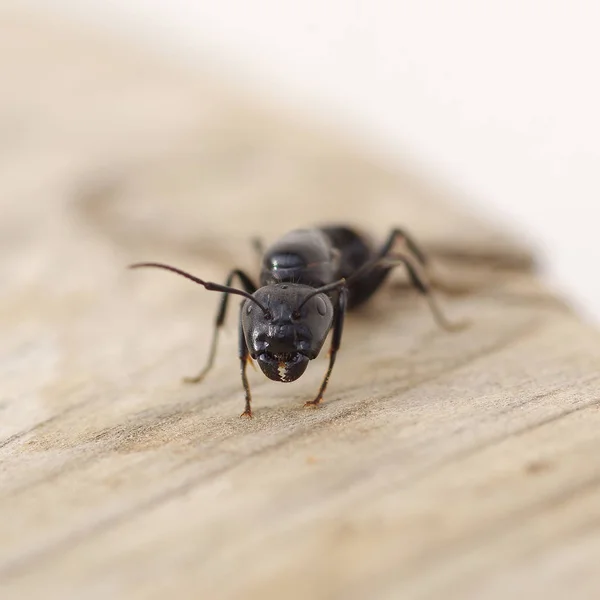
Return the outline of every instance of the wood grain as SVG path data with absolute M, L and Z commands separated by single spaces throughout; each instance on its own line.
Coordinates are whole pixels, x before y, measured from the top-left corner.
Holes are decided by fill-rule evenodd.
M 528 250 L 509 235 L 480 220 L 444 190 L 403 171 L 387 171 L 362 154 L 358 144 L 231 90 L 207 73 L 187 73 L 115 40 L 102 40 L 58 24 L 2 12 L 0 20 L 0 252 L 0 515 L 0 589 L 2 598 L 347 598 L 597 598 L 600 593 L 600 456 L 599 336 L 538 282 Z M 469 329 L 452 335 L 436 329 L 426 307 L 399 274 L 368 308 L 350 317 L 325 404 L 319 411 L 301 408 L 316 390 L 327 361 L 321 356 L 298 382 L 282 386 L 250 372 L 256 418 L 242 421 L 243 396 L 238 376 L 234 315 L 230 319 L 213 374 L 200 386 L 183 386 L 179 378 L 198 369 L 205 357 L 217 297 L 164 273 L 127 272 L 124 265 L 136 260 L 167 260 L 209 279 L 221 280 L 233 264 L 257 270 L 249 239 L 257 234 L 269 240 L 288 227 L 339 219 L 365 227 L 381 238 L 392 224 L 411 228 L 434 257 L 439 291 L 447 314 L 472 321 Z

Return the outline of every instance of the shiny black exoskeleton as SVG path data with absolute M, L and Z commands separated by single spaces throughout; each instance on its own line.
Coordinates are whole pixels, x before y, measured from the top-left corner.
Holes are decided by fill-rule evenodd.
M 245 369 L 249 358 L 256 360 L 264 374 L 273 381 L 288 382 L 296 380 L 304 373 L 310 360 L 318 357 L 328 333 L 333 331 L 328 368 L 316 398 L 305 404 L 315 406 L 322 400 L 340 345 L 345 312 L 367 301 L 383 283 L 392 268 L 400 264 L 406 265 L 412 283 L 428 298 L 436 320 L 446 328 L 452 328 L 435 303 L 426 276 L 427 259 L 412 238 L 400 229 L 393 229 L 384 244 L 377 251 L 365 236 L 348 227 L 334 226 L 290 231 L 263 253 L 258 287 L 245 272 L 237 269 L 231 271 L 224 285 L 204 281 L 180 270 L 160 263 L 139 263 L 131 267 L 157 267 L 175 272 L 202 285 L 209 290 L 223 292 L 207 364 L 199 375 L 185 381 L 200 382 L 213 365 L 219 331 L 224 322 L 229 296 L 235 294 L 245 297 L 240 307 L 239 352 L 242 379 L 245 391 L 245 409 L 242 416 L 251 416 L 251 395 Z M 236 277 L 240 280 L 244 290 L 230 287 Z

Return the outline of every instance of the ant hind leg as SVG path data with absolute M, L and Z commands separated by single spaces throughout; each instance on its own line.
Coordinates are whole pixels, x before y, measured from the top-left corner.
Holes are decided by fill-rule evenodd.
M 466 323 L 462 322 L 458 323 L 453 322 L 446 318 L 434 295 L 428 274 L 429 261 L 427 256 L 411 235 L 401 228 L 393 228 L 387 239 L 367 269 L 381 267 L 387 272 L 393 268 L 401 264 L 405 265 L 412 285 L 425 296 L 435 320 L 439 326 L 446 330 L 453 331 L 464 328 Z M 404 243 L 404 251 L 397 251 L 393 248 L 399 240 Z M 385 277 L 380 275 L 378 281 L 379 285 Z
M 260 237 L 256 236 L 251 238 L 251 243 L 252 247 L 259 261 L 261 261 L 265 253 L 266 248 L 263 240 Z
M 442 328 L 448 331 L 457 331 L 465 328 L 467 323 L 463 321 L 457 322 L 449 320 L 445 315 L 438 303 L 424 268 L 424 265 L 408 254 L 398 253 L 391 253 L 381 260 L 381 264 L 386 267 L 393 268 L 400 265 L 404 265 L 407 269 L 411 282 L 426 299 L 436 323 Z
M 429 260 L 426 254 L 412 236 L 403 229 L 399 228 L 393 228 L 386 241 L 383 245 L 378 254 L 378 258 L 383 258 L 389 255 L 398 241 L 402 241 L 410 253 L 417 259 L 420 264 L 424 266 L 428 264 Z

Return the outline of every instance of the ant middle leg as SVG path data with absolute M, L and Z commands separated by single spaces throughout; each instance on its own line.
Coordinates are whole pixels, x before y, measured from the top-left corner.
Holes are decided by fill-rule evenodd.
M 339 293 L 334 319 L 331 345 L 329 355 L 329 363 L 328 368 L 317 395 L 315 399 L 305 403 L 305 407 L 317 407 L 321 402 L 331 374 L 341 342 L 344 320 L 347 304 L 347 292 L 346 288 L 342 288 Z
M 228 304 L 230 294 L 224 293 L 223 292 L 213 330 L 213 334 L 207 361 L 203 369 L 196 376 L 183 378 L 185 383 L 200 383 L 213 366 L 216 354 L 219 334 L 222 326 L 225 320 Z M 239 269 L 234 269 L 229 274 L 226 281 L 226 286 L 230 287 L 235 277 L 239 279 L 244 289 L 249 293 L 254 293 L 257 288 L 248 275 Z

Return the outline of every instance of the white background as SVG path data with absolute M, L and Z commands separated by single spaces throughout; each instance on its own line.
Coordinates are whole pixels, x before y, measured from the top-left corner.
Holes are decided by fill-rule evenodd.
M 546 258 L 548 278 L 566 291 L 584 314 L 600 321 L 600 284 L 596 268 L 600 255 L 598 198 L 600 194 L 600 1 L 591 0 L 58 0 L 20 0 L 25 4 L 134 36 L 186 62 L 222 60 L 248 82 L 300 107 L 314 109 L 355 133 L 391 163 L 409 158 L 463 192 L 469 202 L 526 233 Z

